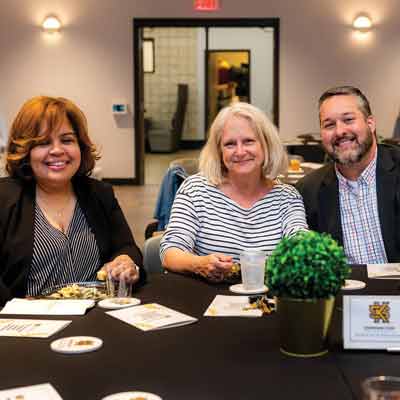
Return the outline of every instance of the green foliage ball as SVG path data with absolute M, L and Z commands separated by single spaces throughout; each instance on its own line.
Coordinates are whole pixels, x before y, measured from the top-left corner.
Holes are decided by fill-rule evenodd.
M 312 231 L 301 231 L 296 234 L 282 239 L 266 262 L 266 284 L 274 296 L 305 299 L 326 298 L 336 295 L 339 291 L 350 273 L 350 268 L 347 263 L 343 248 L 328 234 L 322 234 Z

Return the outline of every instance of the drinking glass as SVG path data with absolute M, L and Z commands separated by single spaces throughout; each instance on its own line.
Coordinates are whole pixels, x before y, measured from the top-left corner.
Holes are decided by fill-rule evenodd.
M 110 297 L 120 297 L 122 298 L 131 297 L 132 293 L 132 285 L 130 282 L 126 282 L 126 280 L 122 277 L 118 280 L 113 278 L 110 271 L 107 275 L 106 282 L 107 296 Z
M 265 268 L 266 252 L 259 250 L 244 250 L 240 255 L 240 259 L 242 280 L 243 288 L 246 290 L 255 290 L 263 288 L 264 284 Z
M 362 384 L 363 396 L 363 400 L 400 400 L 400 377 L 386 376 L 377 376 L 365 379 Z

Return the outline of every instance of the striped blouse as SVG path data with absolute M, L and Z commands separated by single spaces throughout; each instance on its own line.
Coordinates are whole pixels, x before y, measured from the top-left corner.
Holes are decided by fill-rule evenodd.
M 293 186 L 277 183 L 271 191 L 249 208 L 243 208 L 216 187 L 208 183 L 207 179 L 197 174 L 186 179 L 178 192 L 174 202 L 169 223 L 161 242 L 160 254 L 162 259 L 167 248 L 176 248 L 199 255 L 206 255 L 217 252 L 233 256 L 234 261 L 238 263 L 240 252 L 244 249 L 256 249 L 265 250 L 268 255 L 272 252 L 282 237 L 289 236 L 300 230 L 308 229 L 302 197 Z
M 78 203 L 76 203 L 73 215 L 69 226 L 66 233 L 61 232 L 50 224 L 38 205 L 35 206 L 34 230 L 34 242 L 32 262 L 27 282 L 27 296 L 35 296 L 41 294 L 44 290 L 49 289 L 57 285 L 62 285 L 77 282 L 90 281 L 95 280 L 97 271 L 100 267 L 100 255 L 94 234 L 92 232 Z

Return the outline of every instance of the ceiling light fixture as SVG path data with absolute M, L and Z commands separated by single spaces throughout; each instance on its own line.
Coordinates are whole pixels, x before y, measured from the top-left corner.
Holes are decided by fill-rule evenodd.
M 372 23 L 371 19 L 368 15 L 364 14 L 360 14 L 354 19 L 352 27 L 356 30 L 362 32 L 368 32 L 372 27 Z
M 57 16 L 53 15 L 48 15 L 44 20 L 42 24 L 42 26 L 43 30 L 47 33 L 52 33 L 59 32 L 62 26 L 61 22 Z

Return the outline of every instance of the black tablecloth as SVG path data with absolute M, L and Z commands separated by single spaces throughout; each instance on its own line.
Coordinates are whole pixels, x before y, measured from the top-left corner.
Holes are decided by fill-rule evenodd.
M 135 294 L 143 303 L 156 302 L 193 316 L 199 319 L 196 324 L 150 332 L 143 332 L 105 314 L 105 310 L 98 308 L 89 311 L 86 316 L 57 318 L 52 319 L 73 319 L 72 324 L 49 339 L 30 339 L 0 338 L 0 389 L 50 382 L 65 400 L 98 399 L 112 393 L 133 390 L 149 391 L 160 395 L 164 400 L 213 399 L 345 399 L 360 398 L 360 382 L 368 376 L 384 374 L 400 375 L 400 356 L 383 352 L 359 351 L 343 351 L 341 343 L 341 303 L 338 299 L 331 339 L 331 351 L 325 356 L 313 359 L 297 359 L 280 354 L 276 315 L 270 315 L 259 318 L 219 318 L 203 317 L 203 313 L 217 294 L 230 294 L 227 285 L 212 285 L 199 280 L 170 273 L 151 277 L 151 282 Z M 93 335 L 103 339 L 104 344 L 102 348 L 92 353 L 69 355 L 54 353 L 50 348 L 50 343 L 57 338 L 73 335 Z M 369 281 L 367 289 L 349 293 L 399 293 L 396 281 L 376 281 Z M 356 268 L 353 277 L 367 279 L 363 268 Z

